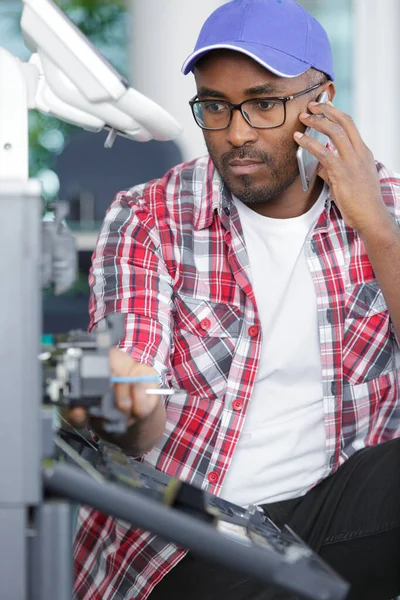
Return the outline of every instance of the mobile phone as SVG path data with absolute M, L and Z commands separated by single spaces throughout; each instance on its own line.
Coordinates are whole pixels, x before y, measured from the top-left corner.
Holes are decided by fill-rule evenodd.
M 315 178 L 319 162 L 317 158 L 307 150 L 300 146 L 297 151 L 297 159 L 302 185 L 303 191 L 308 191 Z M 329 139 L 326 135 L 308 126 L 305 133 L 325 146 Z M 319 103 L 324 103 L 328 102 L 329 98 L 328 94 L 324 90 L 316 101 Z M 321 114 L 320 118 L 325 118 Z

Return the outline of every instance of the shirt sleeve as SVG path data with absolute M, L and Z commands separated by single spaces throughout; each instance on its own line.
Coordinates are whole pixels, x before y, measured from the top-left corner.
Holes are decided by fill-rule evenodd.
M 118 346 L 129 354 L 137 361 L 153 366 L 159 375 L 164 385 L 168 383 L 171 371 L 170 360 L 173 325 L 173 304 L 172 300 L 173 282 L 162 256 L 160 239 L 153 217 L 140 193 L 140 188 L 135 188 L 131 191 L 118 193 L 107 213 L 101 229 L 93 256 L 89 277 L 90 291 L 89 311 L 90 315 L 89 331 L 93 329 L 104 317 L 112 313 L 120 313 L 124 315 L 124 335 Z
M 382 196 L 385 203 L 389 211 L 399 227 L 400 227 L 400 175 L 394 173 L 388 169 L 381 163 L 377 162 L 376 164 L 380 181 Z M 398 351 L 400 351 L 400 342 L 392 322 L 391 326 L 392 328 L 392 333 L 397 344 Z

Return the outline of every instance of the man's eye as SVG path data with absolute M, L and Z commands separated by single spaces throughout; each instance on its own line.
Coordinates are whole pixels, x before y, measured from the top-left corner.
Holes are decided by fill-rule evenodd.
M 208 111 L 207 112 L 215 114 L 226 110 L 226 105 L 216 102 L 204 102 L 203 105 L 204 110 Z
M 254 109 L 256 110 L 265 112 L 273 109 L 278 105 L 276 104 L 278 103 L 265 100 L 259 100 L 254 103 Z

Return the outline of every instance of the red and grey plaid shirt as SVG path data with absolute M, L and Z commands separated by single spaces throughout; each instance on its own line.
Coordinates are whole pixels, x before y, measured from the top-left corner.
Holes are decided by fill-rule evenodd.
M 153 365 L 165 383 L 187 390 L 187 397 L 173 396 L 166 401 L 167 424 L 163 439 L 143 459 L 158 469 L 215 493 L 219 491 L 235 450 L 255 381 L 263 336 L 254 295 L 249 279 L 249 262 L 238 212 L 210 159 L 205 157 L 173 169 L 160 179 L 118 194 L 109 210 L 99 236 L 90 277 L 92 292 L 90 308 L 92 328 L 108 313 L 119 312 L 125 315 L 125 334 L 121 346 L 138 361 Z M 400 362 L 397 342 L 386 305 L 361 239 L 353 229 L 347 227 L 332 199 L 328 198 L 317 224 L 306 240 L 305 253 L 316 291 L 322 366 L 326 439 L 326 475 L 333 473 L 355 450 L 400 436 L 399 377 Z M 184 550 L 155 536 L 86 507 L 81 509 L 75 543 L 76 598 L 80 600 L 145 600 L 153 588 L 184 555 Z M 383 198 L 394 218 L 400 223 L 400 182 L 378 163 Z

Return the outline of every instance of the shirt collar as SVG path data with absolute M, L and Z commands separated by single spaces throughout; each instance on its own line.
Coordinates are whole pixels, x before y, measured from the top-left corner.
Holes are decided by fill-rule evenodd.
M 200 183 L 193 191 L 194 201 L 195 219 L 194 221 L 196 230 L 201 230 L 210 227 L 213 221 L 216 212 L 217 212 L 225 228 L 229 230 L 229 218 L 232 202 L 231 195 L 222 180 L 211 159 L 208 157 Z
M 314 232 L 327 232 L 331 226 L 332 218 L 334 219 L 340 217 L 340 212 L 335 203 L 333 198 L 331 189 L 329 187 L 328 192 L 328 196 L 325 202 L 325 206 L 324 210 L 321 214 L 314 229 Z M 328 140 L 327 146 L 332 153 L 337 155 L 338 151 L 337 150 L 330 140 Z
M 340 213 L 335 203 L 330 188 L 328 191 L 328 195 L 325 201 L 324 211 L 322 211 L 314 229 L 314 233 L 316 232 L 320 233 L 327 232 L 331 226 L 332 220 L 333 219 L 340 217 Z

